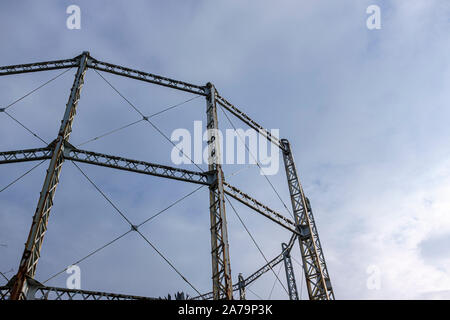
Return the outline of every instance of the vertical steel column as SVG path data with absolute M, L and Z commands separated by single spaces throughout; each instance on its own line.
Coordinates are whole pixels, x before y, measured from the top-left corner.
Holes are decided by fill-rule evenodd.
M 284 243 L 282 243 L 282 246 L 283 258 L 286 274 L 286 280 L 288 285 L 288 289 L 289 295 L 290 300 L 299 300 L 299 297 L 297 289 L 296 281 L 290 254 L 289 250 L 287 250 L 288 246 Z
M 284 148 L 283 155 L 286 172 L 293 210 L 297 226 L 301 235 L 299 237 L 299 243 L 305 275 L 307 288 L 310 300 L 334 300 L 334 295 L 326 265 L 313 215 L 308 201 L 304 194 L 297 172 L 288 140 L 283 138 L 281 141 Z
M 208 143 L 208 166 L 212 179 L 210 187 L 210 207 L 211 233 L 213 296 L 214 299 L 224 299 L 233 300 L 233 295 L 231 274 L 227 228 L 223 182 L 224 178 L 220 160 L 221 161 L 217 114 L 215 87 L 211 83 L 207 83 L 207 121 Z
M 246 300 L 245 283 L 245 281 L 242 275 L 242 273 L 239 273 L 238 278 L 238 284 L 239 290 L 240 300 Z
M 33 219 L 32 225 L 28 237 L 11 293 L 11 300 L 26 299 L 28 295 L 30 279 L 34 278 L 45 233 L 46 233 L 49 216 L 53 203 L 54 194 L 58 183 L 62 165 L 64 161 L 63 155 L 64 145 L 68 140 L 72 129 L 73 119 L 76 113 L 76 109 L 80 96 L 80 92 L 84 82 L 84 76 L 86 71 L 89 52 L 84 52 L 79 58 L 79 65 L 66 107 L 64 116 L 56 139 L 51 145 L 53 149 L 52 157 L 50 162 Z

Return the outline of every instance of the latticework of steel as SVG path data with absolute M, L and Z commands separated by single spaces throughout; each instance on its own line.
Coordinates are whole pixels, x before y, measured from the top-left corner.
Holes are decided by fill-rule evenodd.
M 60 69 L 77 68 L 76 74 L 57 137 L 47 147 L 0 152 L 0 164 L 43 160 L 50 160 L 30 230 L 16 275 L 10 280 L 6 286 L 0 287 L 0 299 L 70 299 L 95 300 L 99 299 L 120 300 L 155 299 L 146 297 L 80 290 L 49 287 L 34 279 L 51 210 L 63 163 L 67 160 L 172 179 L 208 186 L 210 197 L 210 217 L 212 273 L 212 292 L 200 294 L 192 299 L 233 299 L 233 292 L 239 292 L 240 299 L 245 299 L 245 288 L 281 262 L 285 263 L 286 274 L 290 299 L 295 300 L 299 299 L 290 255 L 294 242 L 298 239 L 309 299 L 314 300 L 327 300 L 335 298 L 309 201 L 304 194 L 295 165 L 289 142 L 285 139 L 279 139 L 221 96 L 212 83 L 200 86 L 96 60 L 87 51 L 82 54 L 72 59 L 42 62 L 0 67 L 0 76 Z M 78 149 L 69 143 L 70 135 L 86 71 L 89 68 L 196 94 L 205 97 L 208 135 L 208 172 L 199 172 Z M 218 106 L 235 116 L 279 148 L 283 156 L 291 200 L 294 221 L 288 218 L 226 182 L 220 161 L 220 149 L 218 133 Z M 281 253 L 245 279 L 240 273 L 239 281 L 233 285 L 231 273 L 226 214 L 226 203 L 228 195 L 290 232 L 291 236 L 287 244 L 283 243 Z M 138 232 L 138 226 L 132 225 L 132 230 Z M 143 120 L 148 121 L 148 117 L 143 116 Z M 6 112 L 4 107 L 0 112 Z

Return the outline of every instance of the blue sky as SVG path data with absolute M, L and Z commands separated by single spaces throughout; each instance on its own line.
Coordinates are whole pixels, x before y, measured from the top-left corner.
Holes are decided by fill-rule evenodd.
M 449 30 L 450 4 L 445 1 L 364 1 L 132 1 L 58 1 L 1 1 L 0 8 L 1 66 L 74 57 L 86 50 L 98 59 L 202 85 L 211 80 L 222 95 L 267 128 L 279 128 L 281 136 L 290 139 L 303 186 L 312 204 L 336 297 L 342 299 L 450 298 L 449 240 L 450 236 L 449 200 L 450 182 L 449 137 Z M 42 281 L 130 228 L 69 161 L 63 168 L 36 278 Z M 181 290 L 194 293 L 137 234 L 131 234 L 80 264 L 83 289 L 157 296 Z M 208 196 L 205 188 L 142 228 L 144 233 L 202 293 L 211 290 Z M 194 189 L 194 185 L 80 164 L 83 169 L 133 221 L 140 222 Z M 1 271 L 16 270 L 38 198 L 47 163 L 0 194 L 0 241 Z M 70 142 L 76 144 L 139 118 L 129 106 L 115 94 L 94 71 L 88 69 Z M 73 78 L 72 70 L 11 108 L 9 112 L 49 142 L 55 138 Z M 82 147 L 86 149 L 169 165 L 171 145 L 147 124 L 141 123 Z M 193 95 L 105 74 L 122 93 L 148 114 L 188 99 Z M 231 265 L 234 280 L 239 272 L 248 275 L 265 263 L 231 209 L 228 207 Z M 239 204 L 235 206 L 268 258 L 276 255 L 290 235 Z M 205 101 L 198 99 L 159 116 L 154 121 L 168 135 L 176 128 L 193 128 L 193 120 L 205 120 Z M 61 71 L 0 77 L 0 107 L 11 102 Z M 230 178 L 229 182 L 287 214 L 278 198 L 253 166 Z M 36 147 L 44 145 L 4 115 L 0 114 L 0 150 L 10 150 Z M 0 165 L 0 189 L 35 164 L 34 163 Z M 66 29 L 66 6 L 77 3 L 81 9 L 81 30 Z M 381 9 L 381 30 L 366 29 L 366 7 L 377 3 Z M 270 271 L 249 289 L 267 299 L 275 279 Z M 375 265 L 380 269 L 380 290 L 367 289 L 368 267 Z M 290 201 L 283 170 L 271 179 L 286 203 Z M 276 283 L 271 298 L 287 299 L 284 289 Z M 47 284 L 65 287 L 66 273 Z M 224 168 L 226 176 L 241 167 L 231 165 Z M 225 117 L 219 113 L 221 128 L 230 127 Z M 299 288 L 302 276 L 299 264 L 295 264 Z M 297 244 L 293 250 L 294 259 L 300 260 Z M 304 284 L 301 295 L 306 299 Z

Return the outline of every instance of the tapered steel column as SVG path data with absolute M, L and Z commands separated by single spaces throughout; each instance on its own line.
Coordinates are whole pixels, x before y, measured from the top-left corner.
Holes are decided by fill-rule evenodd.
M 50 145 L 53 150 L 51 159 L 40 195 L 36 211 L 34 215 L 32 224 L 22 257 L 20 263 L 11 294 L 11 300 L 26 299 L 28 294 L 29 287 L 28 284 L 29 280 L 34 278 L 45 233 L 46 233 L 49 215 L 53 204 L 53 200 L 56 188 L 58 183 L 62 165 L 64 161 L 63 154 L 65 142 L 69 139 L 72 128 L 73 119 L 76 113 L 76 109 L 80 96 L 80 92 L 84 82 L 84 77 L 87 66 L 88 52 L 84 52 L 79 58 L 78 68 L 65 111 L 65 113 L 56 140 Z
M 289 250 L 285 250 L 289 247 L 284 243 L 282 243 L 282 247 L 284 266 L 285 266 L 286 278 L 287 283 L 288 287 L 289 296 L 290 300 L 299 300 L 299 297 L 297 289 L 296 281 L 291 258 Z
M 208 143 L 208 167 L 211 174 L 210 197 L 211 242 L 212 266 L 213 294 L 213 299 L 224 299 L 233 300 L 232 294 L 233 290 L 232 286 L 227 227 L 225 208 L 224 188 L 223 186 L 224 178 L 221 166 L 221 161 L 217 114 L 217 110 L 214 85 L 207 83 L 207 121 Z
M 283 154 L 284 161 L 294 216 L 300 235 L 298 236 L 307 288 L 310 300 L 329 300 L 334 299 L 334 295 L 318 234 L 311 208 L 309 204 L 309 200 L 305 197 L 302 187 L 300 183 L 288 140 L 282 139 L 281 141 L 284 147 Z

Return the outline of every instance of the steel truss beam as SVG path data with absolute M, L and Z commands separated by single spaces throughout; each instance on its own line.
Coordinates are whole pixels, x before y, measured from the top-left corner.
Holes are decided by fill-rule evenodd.
M 257 200 L 246 194 L 240 190 L 224 182 L 225 193 L 242 203 L 273 221 L 288 230 L 296 234 L 299 234 L 294 222 L 261 203 Z
M 135 79 L 159 85 L 193 93 L 205 96 L 206 94 L 206 87 L 200 86 L 177 80 L 172 79 L 149 73 L 128 68 L 113 64 L 100 61 L 93 58 L 88 59 L 88 66 L 94 69 L 111 73 L 118 75 Z
M 11 293 L 11 300 L 26 299 L 28 287 L 27 282 L 28 278 L 34 278 L 44 237 L 46 230 L 55 192 L 59 179 L 59 175 L 64 161 L 63 152 L 65 142 L 69 139 L 72 128 L 73 121 L 80 96 L 80 92 L 84 82 L 84 77 L 86 70 L 89 53 L 85 51 L 78 59 L 78 69 L 76 73 L 74 81 L 57 138 L 53 146 L 53 150 L 52 155 L 34 216 L 33 221 L 20 263 L 14 284 Z
M 79 57 L 75 57 L 77 58 L 70 59 L 51 61 L 26 64 L 6 66 L 0 67 L 0 76 L 24 73 L 43 71 L 76 67 L 79 65 Z
M 225 210 L 224 177 L 220 162 L 220 149 L 218 131 L 217 109 L 215 97 L 215 87 L 210 83 L 207 84 L 208 92 L 206 99 L 207 103 L 207 122 L 208 144 L 208 163 L 209 171 L 215 175 L 210 185 L 210 209 L 212 270 L 213 290 L 213 296 L 215 300 L 224 299 L 229 300 L 233 300 L 233 293 L 230 263 L 226 215 Z
M 77 149 L 65 143 L 63 155 L 64 159 L 69 160 L 122 170 L 161 177 L 204 185 L 209 185 L 209 177 L 208 173 L 198 172 L 166 166 L 143 161 L 135 160 L 88 151 Z M 51 158 L 53 150 L 50 146 L 45 148 L 40 148 L 0 152 L 0 164 L 19 162 L 42 160 Z
M 135 160 L 88 151 L 71 148 L 65 148 L 64 153 L 64 159 L 87 163 L 100 166 L 129 171 L 172 179 L 184 181 L 199 184 L 208 185 L 208 175 L 205 173 L 187 170 L 141 161 Z
M 241 111 L 216 92 L 216 99 L 218 103 L 231 113 L 242 121 L 265 137 L 269 141 L 273 143 L 278 146 L 282 150 L 284 150 L 284 147 L 278 138 L 274 136 L 267 130 L 263 127 L 254 121 L 247 115 Z
M 291 199 L 292 206 L 297 225 L 301 235 L 298 237 L 307 287 L 310 300 L 327 300 L 334 299 L 334 295 L 317 230 L 311 208 L 300 183 L 288 140 L 282 139 L 285 151 L 283 155 L 288 183 Z
M 288 286 L 288 291 L 290 300 L 299 300 L 299 297 L 297 288 L 293 266 L 291 259 L 290 253 L 287 249 L 286 251 L 287 245 L 284 243 L 282 243 L 282 247 L 284 266 L 285 266 L 286 278 Z
M 52 287 L 41 285 L 37 283 L 35 287 L 32 290 L 32 294 L 27 297 L 27 300 L 159 300 L 156 298 L 146 297 L 130 295 L 118 294 L 102 292 L 83 290 Z M 0 300 L 9 300 L 11 287 L 7 286 L 2 286 L 0 289 Z
M 52 154 L 52 149 L 46 147 L 44 148 L 38 148 L 12 151 L 0 152 L 0 164 L 20 162 L 31 161 L 39 160 L 50 159 Z

